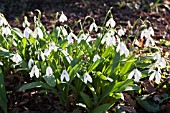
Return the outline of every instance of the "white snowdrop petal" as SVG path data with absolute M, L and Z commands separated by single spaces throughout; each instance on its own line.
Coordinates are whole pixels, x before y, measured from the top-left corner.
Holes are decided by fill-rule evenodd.
M 67 17 L 65 16 L 63 12 L 62 13 L 59 18 L 59 22 L 63 22 L 67 21 Z
M 155 75 L 155 71 L 150 75 L 149 80 L 152 81 L 153 80 Z
M 134 75 L 134 71 L 133 71 L 128 75 L 128 79 L 132 79 L 133 75 Z
M 157 70 L 156 73 L 155 79 L 157 84 L 160 83 L 161 77 L 161 75 Z

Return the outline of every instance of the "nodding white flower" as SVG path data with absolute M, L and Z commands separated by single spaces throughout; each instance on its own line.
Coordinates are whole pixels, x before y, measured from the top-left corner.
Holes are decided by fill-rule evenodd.
M 74 42 L 74 39 L 77 40 L 77 36 L 71 32 L 71 33 L 69 33 L 69 35 L 67 36 L 68 44 L 72 44 Z M 73 38 L 75 38 L 73 39 Z
M 134 39 L 134 44 L 138 45 L 139 47 L 139 41 L 136 39 Z
M 44 62 L 45 60 L 45 55 L 41 50 L 40 56 L 41 54 L 41 58 Z
M 53 72 L 51 67 L 49 65 L 46 70 L 46 76 L 50 76 L 53 75 Z
M 118 30 L 118 34 L 120 37 L 124 35 L 125 35 L 126 29 L 122 29 L 122 28 Z
M 100 59 L 100 56 L 97 54 L 96 54 L 93 59 L 93 62 L 98 61 L 96 60 Z
M 1 13 L 0 15 L 0 26 L 7 25 L 9 23 L 7 21 Z
M 78 40 L 78 44 L 79 42 L 80 44 L 81 40 L 85 40 L 88 44 L 88 42 L 96 40 L 95 38 L 90 38 L 92 37 L 88 34 L 83 34 L 83 33 L 79 36 Z
M 107 46 L 111 46 L 116 45 L 116 40 L 114 34 L 116 33 L 112 30 L 111 30 L 105 34 L 101 41 L 102 45 L 103 43 L 104 45 L 105 41 Z
M 50 50 L 46 48 L 44 51 L 44 55 L 48 57 L 50 55 L 51 51 Z
M 33 59 L 30 59 L 28 63 L 28 68 L 31 69 L 31 68 L 34 63 Z
M 128 75 L 128 79 L 131 79 L 134 75 L 135 80 L 134 78 L 134 81 L 139 82 L 141 76 L 142 76 L 141 72 L 137 69 L 135 69 Z
M 55 43 L 52 43 L 49 47 L 49 51 L 50 51 L 54 50 L 56 53 L 57 49 L 57 45 L 56 47 Z
M 97 33 L 98 29 L 97 26 L 95 22 L 94 22 L 90 25 L 89 29 L 90 33 L 94 28 Z
M 11 31 L 9 27 L 8 26 L 6 27 L 2 27 L 2 35 L 7 35 L 5 36 L 10 35 L 11 35 Z
M 63 22 L 67 21 L 67 17 L 65 16 L 63 12 L 62 13 L 59 18 L 59 22 Z
M 90 75 L 87 73 L 85 73 L 84 76 L 84 81 L 87 85 L 87 81 L 90 81 L 88 82 L 92 83 L 92 79 Z
M 32 33 L 32 30 L 28 27 L 27 26 L 24 30 L 24 37 L 26 37 L 28 39 Z
M 109 27 L 114 28 L 116 24 L 116 23 L 113 18 L 110 18 L 106 23 L 106 27 L 111 26 Z
M 60 77 L 61 83 L 62 81 L 63 83 L 64 77 L 67 82 L 71 79 L 70 78 L 68 72 L 65 70 L 63 70 L 61 75 Z
M 154 76 L 157 84 L 160 83 L 161 77 L 161 73 L 160 75 L 161 72 L 159 68 L 158 71 L 154 70 L 151 71 L 154 72 L 150 75 L 149 79 L 150 81 L 154 79 Z
M 34 31 L 33 36 L 34 38 L 38 38 L 36 37 L 39 36 L 39 38 L 43 38 L 43 34 L 42 30 L 38 27 L 36 27 Z
M 125 55 L 125 57 L 128 57 L 129 55 L 129 51 L 126 46 L 123 42 L 119 42 L 119 43 L 116 49 L 116 52 L 119 52 L 120 50 L 120 55 L 126 54 Z
M 150 42 L 153 47 L 155 44 L 154 40 L 151 38 L 151 35 L 154 36 L 154 31 L 152 27 L 147 28 L 149 29 L 144 29 L 141 33 L 140 39 L 141 38 L 142 40 L 144 36 L 146 39 L 145 45 L 147 48 L 150 44 Z
M 152 27 L 149 27 L 148 30 L 150 34 L 150 35 L 154 36 L 154 31 Z
M 61 33 L 65 36 L 69 35 L 68 34 L 67 29 L 66 31 L 65 27 L 61 26 L 60 29 L 61 29 Z
M 17 53 L 15 54 L 14 54 L 12 58 L 10 59 L 17 64 L 22 61 L 22 60 L 21 56 Z
M 29 72 L 31 79 L 35 74 L 36 78 L 39 78 L 40 73 L 39 70 L 36 65 L 34 65 L 30 73 Z
M 26 16 L 24 18 L 23 27 L 29 27 L 30 26 L 30 22 L 29 24 L 28 20 Z
M 166 66 L 166 62 L 164 58 L 162 57 L 161 56 L 158 52 L 157 52 L 154 57 L 154 58 L 152 59 L 157 60 L 156 63 L 157 64 L 162 67 L 159 68 L 165 68 Z

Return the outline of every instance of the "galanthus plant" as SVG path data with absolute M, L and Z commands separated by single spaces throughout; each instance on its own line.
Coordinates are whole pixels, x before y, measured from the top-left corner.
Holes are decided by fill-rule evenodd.
M 78 34 L 74 34 L 73 30 L 66 25 L 62 26 L 55 26 L 52 32 L 48 32 L 42 24 L 40 20 L 41 14 L 39 10 L 39 16 L 34 18 L 35 26 L 34 30 L 30 30 L 28 21 L 26 17 L 22 27 L 26 27 L 23 32 L 17 28 L 12 28 L 7 25 L 7 22 L 4 17 L 0 17 L 0 23 L 1 47 L 0 52 L 7 53 L 9 54 L 6 56 L 1 56 L 8 61 L 13 61 L 7 65 L 11 65 L 15 72 L 22 71 L 29 73 L 29 77 L 33 79 L 34 82 L 23 85 L 18 91 L 39 87 L 45 88 L 46 93 L 51 92 L 57 95 L 63 108 L 71 109 L 71 106 L 77 106 L 84 107 L 89 112 L 96 113 L 100 113 L 109 109 L 117 102 L 122 100 L 124 91 L 140 90 L 139 84 L 141 78 L 150 76 L 149 80 L 153 81 L 156 77 L 156 83 L 159 83 L 161 79 L 161 71 L 166 65 L 165 59 L 158 53 L 146 54 L 144 57 L 139 55 L 138 57 L 127 47 L 126 42 L 122 37 L 126 37 L 126 29 L 121 27 L 122 28 L 116 27 L 116 23 L 111 13 L 110 9 L 105 19 L 103 26 L 97 26 L 94 19 L 92 24 L 89 27 L 89 31 L 86 32 L 81 30 Z M 154 35 L 154 30 L 150 27 L 141 32 L 141 38 L 146 38 L 146 47 L 151 43 L 152 46 L 155 46 L 154 40 L 150 37 Z M 58 21 L 63 23 L 69 19 L 66 16 L 62 11 Z M 76 97 L 74 105 L 72 105 L 69 99 L 70 94 Z M 96 36 L 91 35 L 92 32 L 97 32 Z M 14 46 L 16 51 L 9 50 Z M 7 63 L 4 61 L 0 61 L 3 64 Z M 152 65 L 153 60 L 157 61 Z M 8 28 L 3 28 L 6 24 Z M 148 71 L 148 74 L 147 74 L 143 71 Z M 79 22 L 81 25 L 83 28 L 83 24 Z M 153 56 L 155 54 L 158 56 Z M 84 21 L 86 21 L 87 17 Z

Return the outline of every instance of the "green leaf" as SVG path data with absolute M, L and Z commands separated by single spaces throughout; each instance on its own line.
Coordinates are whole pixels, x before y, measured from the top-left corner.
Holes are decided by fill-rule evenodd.
M 80 94 L 83 99 L 85 103 L 88 107 L 89 108 L 91 108 L 91 100 L 89 96 L 83 92 L 80 92 Z
M 143 108 L 149 112 L 159 112 L 160 111 L 160 107 L 158 103 L 157 105 L 155 102 L 148 99 L 148 95 L 144 95 L 136 98 L 138 102 Z
M 128 87 L 133 84 L 133 80 L 131 79 L 127 79 L 127 80 L 119 82 L 117 82 L 113 88 L 112 93 L 114 92 L 115 93 L 123 93 L 121 92 L 125 91 L 126 87 Z
M 49 86 L 54 87 L 56 86 L 56 80 L 54 76 L 55 75 L 45 76 L 47 75 L 43 76 L 44 79 Z
M 12 31 L 17 34 L 20 38 L 23 38 L 23 35 L 21 30 L 17 28 L 13 28 Z
M 23 48 L 22 53 L 25 57 L 25 49 L 27 44 L 27 40 L 28 39 L 24 38 L 22 40 L 22 46 Z
M 132 55 L 126 62 L 123 66 L 123 68 L 121 68 L 120 73 L 121 75 L 125 75 L 130 69 L 135 60 L 134 61 L 135 55 Z
M 5 86 L 4 79 L 1 67 L 0 69 L 0 105 L 2 108 L 4 112 L 5 113 L 7 113 L 7 104 L 6 91 Z
M 101 113 L 109 109 L 111 105 L 109 104 L 105 104 L 101 105 L 95 108 L 91 113 Z
M 41 82 L 33 82 L 28 84 L 27 84 L 23 86 L 20 88 L 19 87 L 19 91 L 21 91 L 34 88 L 39 88 L 39 87 L 51 90 L 53 93 L 57 93 L 56 89 L 52 87 L 45 83 Z
M 109 48 L 108 46 L 104 52 L 101 57 L 104 58 L 106 58 L 109 54 L 110 56 L 110 54 L 113 49 L 110 45 Z
M 88 70 L 88 73 L 92 72 L 104 59 L 100 59 L 98 60 L 91 65 Z

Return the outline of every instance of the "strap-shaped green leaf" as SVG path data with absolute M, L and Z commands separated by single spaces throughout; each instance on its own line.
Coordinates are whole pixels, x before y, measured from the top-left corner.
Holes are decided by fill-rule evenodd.
M 111 106 L 110 104 L 105 104 L 101 105 L 95 108 L 91 113 L 101 113 L 109 109 Z
M 3 72 L 2 74 L 2 70 L 0 67 L 0 105 L 2 108 L 4 112 L 5 113 L 7 113 L 7 104 L 6 91 L 4 81 Z
M 80 92 L 80 94 L 88 108 L 91 108 L 91 100 L 89 96 L 83 92 Z

